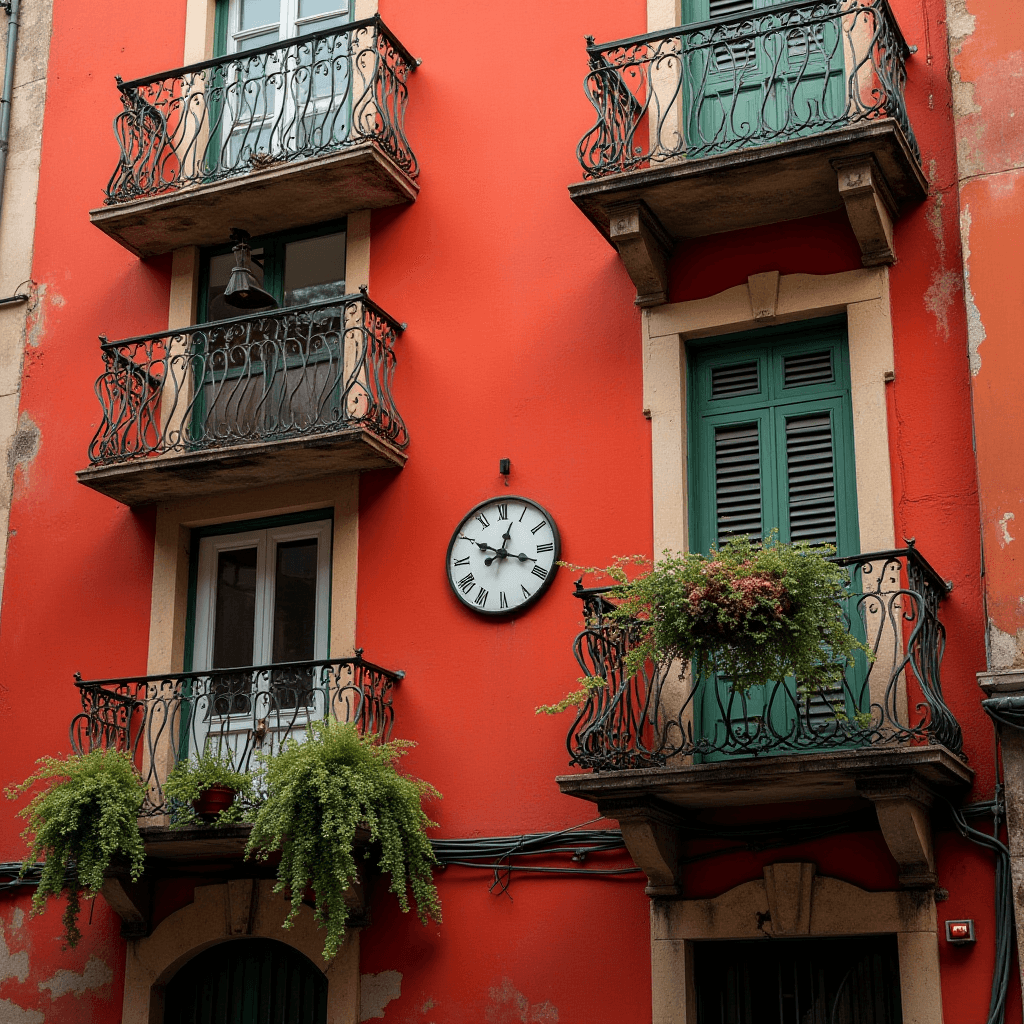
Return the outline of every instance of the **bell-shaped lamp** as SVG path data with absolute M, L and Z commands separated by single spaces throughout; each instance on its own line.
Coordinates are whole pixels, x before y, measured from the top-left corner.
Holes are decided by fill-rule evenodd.
M 222 296 L 225 303 L 233 307 L 245 310 L 255 309 L 276 308 L 278 304 L 274 297 L 259 286 L 252 268 L 248 233 L 235 228 L 232 232 L 232 239 L 236 241 L 233 251 L 236 261 Z

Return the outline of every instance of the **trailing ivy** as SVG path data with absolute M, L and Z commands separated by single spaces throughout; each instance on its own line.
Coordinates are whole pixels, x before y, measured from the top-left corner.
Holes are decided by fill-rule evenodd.
M 830 546 L 780 543 L 774 531 L 761 545 L 743 536 L 704 554 L 666 555 L 653 566 L 640 557 L 619 558 L 607 569 L 584 568 L 583 572 L 604 574 L 615 581 L 610 596 L 619 602 L 609 618 L 622 624 L 642 627 L 623 664 L 626 675 L 638 673 L 647 662 L 679 661 L 703 677 L 715 671 L 730 679 L 736 691 L 793 676 L 805 693 L 840 685 L 849 662 L 859 650 L 871 658 L 868 647 L 850 633 L 843 609 L 850 582 L 846 569 L 827 559 L 836 550 Z M 581 688 L 556 704 L 537 708 L 540 713 L 556 713 L 583 702 L 606 681 L 597 677 L 584 677 Z M 630 580 L 627 566 L 644 565 L 646 570 Z
M 31 847 L 21 870 L 22 877 L 39 860 L 44 861 L 39 884 L 32 898 L 32 914 L 43 912 L 48 897 L 66 894 L 67 903 L 63 917 L 65 948 L 75 946 L 81 937 L 78 922 L 81 898 L 91 899 L 102 889 L 104 873 L 114 855 L 126 856 L 133 881 L 143 874 L 144 851 L 137 820 L 146 790 L 129 754 L 113 750 L 98 750 L 61 759 L 45 757 L 38 761 L 39 769 L 21 784 L 7 789 L 8 798 L 15 799 L 40 782 L 48 786 L 34 795 L 28 805 L 17 813 L 28 822 L 22 835 Z
M 371 841 L 380 843 L 379 867 L 390 875 L 390 887 L 404 912 L 409 910 L 410 889 L 421 921 L 441 920 L 440 907 L 431 872 L 437 863 L 425 830 L 434 825 L 422 810 L 421 800 L 441 796 L 431 785 L 398 772 L 397 763 L 413 743 L 401 740 L 379 745 L 359 735 L 354 725 L 327 719 L 311 723 L 303 740 L 286 743 L 277 755 L 260 755 L 260 780 L 267 790 L 267 799 L 257 810 L 246 853 L 264 861 L 278 849 L 281 854 L 274 891 L 290 893 L 291 908 L 284 927 L 291 927 L 308 888 L 314 893 L 316 921 L 327 929 L 324 958 L 332 958 L 342 945 L 350 912 L 344 893 L 358 879 L 354 848 L 357 829 L 368 828 Z
M 225 810 L 219 813 L 214 824 L 223 825 L 244 821 L 252 799 L 253 783 L 251 775 L 236 770 L 230 753 L 221 754 L 207 752 L 178 762 L 168 775 L 163 788 L 165 796 L 173 803 L 172 827 L 190 827 L 203 823 L 191 805 L 207 790 L 213 787 L 222 786 L 233 790 L 236 795 L 235 802 Z

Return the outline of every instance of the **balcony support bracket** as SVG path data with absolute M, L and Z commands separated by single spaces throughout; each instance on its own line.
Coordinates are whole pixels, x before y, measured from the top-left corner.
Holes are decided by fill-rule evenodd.
M 876 161 L 870 155 L 831 161 L 832 166 L 837 173 L 839 192 L 845 206 L 850 223 L 861 249 L 863 266 L 873 266 L 894 263 L 893 226 L 896 215 L 896 206 L 887 183 Z
M 937 880 L 930 813 L 932 796 L 921 783 L 910 778 L 890 776 L 858 779 L 857 786 L 860 795 L 874 802 L 880 828 L 891 853 L 899 867 L 899 882 L 905 889 L 934 889 Z
M 649 880 L 644 892 L 651 897 L 676 897 L 681 895 L 679 860 L 678 826 L 681 820 L 680 815 L 671 808 L 654 799 L 623 799 L 601 800 L 597 806 L 601 814 L 618 821 L 628 850 L 636 865 L 644 871 Z
M 610 239 L 617 249 L 625 267 L 637 291 L 635 305 L 645 307 L 667 303 L 668 281 L 667 261 L 672 249 L 671 238 L 645 203 L 635 201 L 614 206 L 608 209 Z
M 131 879 L 127 863 L 115 860 L 105 874 L 101 894 L 110 907 L 122 919 L 121 934 L 123 938 L 139 938 L 147 936 L 150 931 L 152 892 L 149 880 L 145 877 L 136 882 Z

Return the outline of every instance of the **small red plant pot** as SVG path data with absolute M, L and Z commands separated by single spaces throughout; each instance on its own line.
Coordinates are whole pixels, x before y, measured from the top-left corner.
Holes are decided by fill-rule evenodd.
M 202 792 L 198 798 L 192 802 L 192 806 L 199 817 L 206 823 L 212 823 L 220 813 L 232 805 L 236 794 L 234 790 L 226 786 L 212 786 Z

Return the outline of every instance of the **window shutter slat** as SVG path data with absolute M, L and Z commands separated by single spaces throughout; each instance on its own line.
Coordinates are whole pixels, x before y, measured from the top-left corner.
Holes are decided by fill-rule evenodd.
M 717 522 L 717 541 L 720 546 L 731 538 L 745 535 L 754 540 L 762 539 L 762 513 L 760 467 L 760 450 L 757 423 L 734 427 L 720 427 L 715 430 L 715 475 Z
M 709 7 L 709 14 L 712 19 L 724 18 L 753 11 L 753 0 L 710 0 Z
M 837 538 L 834 456 L 831 420 L 829 415 L 818 415 L 786 420 L 786 444 L 790 529 L 791 540 L 822 544 L 837 544 Z
M 756 361 L 747 363 L 713 367 L 711 373 L 711 399 L 717 400 L 758 393 L 759 385 L 758 365 Z
M 819 352 L 784 357 L 784 388 L 799 387 L 817 384 L 834 383 L 834 373 L 830 351 Z

